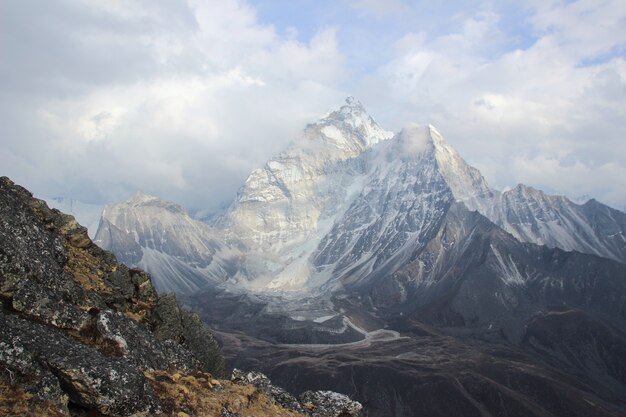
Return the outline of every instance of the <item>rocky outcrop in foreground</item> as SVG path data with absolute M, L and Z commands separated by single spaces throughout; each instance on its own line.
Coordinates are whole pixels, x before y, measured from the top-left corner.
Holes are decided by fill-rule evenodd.
M 51 416 L 83 415 L 108 416 L 149 415 L 202 416 L 298 416 L 304 414 L 319 416 L 357 415 L 359 407 L 352 407 L 353 414 L 328 414 L 324 401 L 308 397 L 304 405 L 282 408 L 279 398 L 253 384 L 220 380 L 225 371 L 224 360 L 210 331 L 204 327 L 196 315 L 180 309 L 173 295 L 158 296 L 147 273 L 118 264 L 114 256 L 92 244 L 86 230 L 71 217 L 51 208 L 3 176 L 0 185 L 0 416 L 42 415 Z
M 330 391 L 306 391 L 300 395 L 299 400 L 280 387 L 274 386 L 265 374 L 258 372 L 245 372 L 235 369 L 232 374 L 231 379 L 234 382 L 241 385 L 246 385 L 251 384 L 270 398 L 274 403 L 278 404 L 287 409 L 310 415 L 312 417 L 343 417 L 358 416 L 362 409 L 362 405 L 358 401 L 353 401 L 345 395 Z

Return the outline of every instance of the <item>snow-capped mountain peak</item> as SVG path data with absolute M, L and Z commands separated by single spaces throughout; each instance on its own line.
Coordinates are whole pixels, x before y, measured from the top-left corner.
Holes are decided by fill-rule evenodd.
M 434 150 L 434 145 L 430 130 L 430 126 L 423 126 L 416 124 L 411 124 L 403 128 L 397 136 L 398 145 L 401 147 L 401 156 L 408 158 L 414 157 L 425 152 Z
M 486 181 L 479 171 L 468 164 L 452 146 L 448 144 L 443 137 L 433 126 L 429 125 L 428 129 L 435 151 L 435 156 L 438 168 L 452 192 L 456 201 L 463 202 L 472 210 L 476 210 L 480 207 L 485 198 L 490 196 L 492 192 Z
M 345 105 L 306 127 L 302 135 L 291 144 L 288 149 L 270 160 L 265 166 L 252 172 L 239 192 L 236 200 L 230 208 L 222 224 L 233 235 L 255 247 L 276 251 L 303 241 L 309 234 L 319 230 L 320 222 L 328 222 L 332 212 L 346 205 L 350 195 L 349 189 L 355 180 L 364 174 L 366 169 L 362 155 L 378 143 L 389 139 L 394 135 L 379 126 L 356 99 L 348 98 Z
M 300 140 L 293 143 L 287 153 L 300 150 L 315 151 L 323 151 L 324 147 L 319 148 L 319 144 L 328 145 L 333 152 L 340 150 L 338 157 L 343 158 L 353 157 L 383 140 L 391 138 L 394 134 L 381 128 L 367 112 L 361 103 L 352 97 L 348 97 L 345 104 L 340 109 L 331 112 L 316 122 L 307 126 Z
M 137 194 L 123 206 L 107 207 L 103 220 L 102 242 L 125 241 L 121 248 L 138 264 L 152 270 L 150 262 L 165 265 L 170 270 L 181 269 L 177 262 L 190 264 L 211 282 L 228 282 L 257 291 L 302 291 L 315 293 L 331 291 L 344 285 L 362 285 L 387 277 L 418 254 L 437 233 L 451 206 L 458 206 L 458 212 L 476 211 L 521 241 L 592 253 L 626 262 L 626 216 L 599 204 L 577 205 L 562 197 L 553 197 L 530 187 L 519 186 L 504 193 L 491 189 L 479 171 L 468 164 L 432 125 L 410 125 L 394 136 L 380 127 L 355 98 L 347 98 L 346 104 L 312 124 L 284 151 L 250 174 L 230 207 L 213 228 L 192 220 L 180 206 L 143 194 Z M 187 282 L 173 271 L 180 292 L 202 287 L 202 281 Z M 431 279 L 425 275 L 420 278 L 429 283 Z
M 125 202 L 125 207 L 130 208 L 151 207 L 155 209 L 163 209 L 171 213 L 188 216 L 186 209 L 180 205 L 169 201 L 163 200 L 158 197 L 144 193 L 140 191 L 134 194 L 130 199 Z
M 164 291 L 191 292 L 203 287 L 209 282 L 223 282 L 230 275 L 224 270 L 230 268 L 230 256 L 236 256 L 236 252 L 224 246 L 211 226 L 190 217 L 182 206 L 144 193 L 137 193 L 127 201 L 122 203 L 107 205 L 103 211 L 99 227 L 94 242 L 114 252 L 120 261 L 132 266 L 140 267 L 153 274 L 157 289 Z
M 154 196 L 145 193 L 141 191 L 137 191 L 127 202 L 128 204 L 136 206 L 149 203 L 158 200 L 158 198 Z

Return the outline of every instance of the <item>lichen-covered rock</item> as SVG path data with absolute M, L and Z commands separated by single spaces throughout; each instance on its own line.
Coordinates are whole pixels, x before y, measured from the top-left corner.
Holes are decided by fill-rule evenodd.
M 170 341 L 160 341 L 156 338 L 142 325 L 132 320 L 128 320 L 122 313 L 109 310 L 104 310 L 97 315 L 95 333 L 98 340 L 97 346 L 106 347 L 106 353 L 111 356 L 124 357 L 142 369 L 163 369 L 174 368 L 186 372 L 202 369 L 201 364 L 191 352 L 186 349 L 181 349 L 179 345 Z
M 300 395 L 300 400 L 305 408 L 312 417 L 347 417 L 358 416 L 362 410 L 362 406 L 359 402 L 351 400 L 348 396 L 331 391 L 307 391 Z
M 225 362 L 218 345 L 210 331 L 205 326 L 201 321 L 197 314 L 182 310 L 183 337 L 182 345 L 191 351 L 201 364 L 204 369 L 218 376 L 225 376 Z
M 217 376 L 225 376 L 225 363 L 218 345 L 210 331 L 206 328 L 196 314 L 183 310 L 179 307 L 174 294 L 166 294 L 158 298 L 152 316 L 152 324 L 154 333 L 159 340 L 171 340 L 184 346 L 199 360 L 203 369 Z
M 234 368 L 231 377 L 231 381 L 243 385 L 250 384 L 256 387 L 263 392 L 276 403 L 285 408 L 307 414 L 313 417 L 354 417 L 359 416 L 363 406 L 358 402 L 351 400 L 348 396 L 331 391 L 307 391 L 302 394 L 299 401 L 292 395 L 283 389 L 279 387 L 272 385 L 271 381 L 265 374 L 258 372 L 245 372 Z
M 140 370 L 127 360 L 122 358 L 107 358 L 93 346 L 86 345 L 67 337 L 60 330 L 30 322 L 14 315 L 6 315 L 0 311 L 0 361 L 6 369 L 19 376 L 27 390 L 36 393 L 40 398 L 48 400 L 58 400 L 67 395 L 71 402 L 79 406 L 97 410 L 104 415 L 128 415 L 139 412 L 156 412 L 159 408 L 151 389 Z
M 177 302 L 175 294 L 171 293 L 162 295 L 158 298 L 153 311 L 152 320 L 153 331 L 156 337 L 160 340 L 166 340 L 181 341 L 183 332 L 182 319 L 181 312 Z
M 271 380 L 264 374 L 260 372 L 253 371 L 247 372 L 235 368 L 232 372 L 230 380 L 238 384 L 251 384 L 259 388 L 263 389 L 271 385 Z
M 204 370 L 223 369 L 223 360 L 209 331 L 196 318 L 180 310 L 175 301 L 167 308 L 176 310 L 180 318 L 180 331 L 172 337 L 158 337 L 151 331 L 156 313 L 157 296 L 146 273 L 118 264 L 113 256 L 93 244 L 82 227 L 72 217 L 50 209 L 40 200 L 34 199 L 30 193 L 4 177 L 0 179 L 0 302 L 0 374 L 10 375 L 9 387 L 18 387 L 33 398 L 59 405 L 59 412 L 67 411 L 67 403 L 105 415 L 123 416 L 138 413 L 158 413 L 161 406 L 144 374 L 145 371 L 160 370 L 187 373 Z
M 277 404 L 281 405 L 282 407 L 302 413 L 305 411 L 296 398 L 285 390 L 279 387 L 272 385 L 271 380 L 263 373 L 251 371 L 252 372 L 244 372 L 238 369 L 234 369 L 231 376 L 231 380 L 236 383 L 244 385 L 249 384 L 253 385 L 263 392 Z

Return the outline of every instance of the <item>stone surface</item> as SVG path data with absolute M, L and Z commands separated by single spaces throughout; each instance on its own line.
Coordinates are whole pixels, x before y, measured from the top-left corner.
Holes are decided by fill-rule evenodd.
M 359 416 L 363 407 L 359 402 L 353 401 L 347 396 L 333 391 L 306 391 L 300 395 L 299 400 L 295 397 L 283 389 L 272 384 L 271 380 L 263 373 L 251 371 L 245 372 L 238 369 L 234 369 L 231 376 L 231 381 L 240 384 L 252 384 L 264 393 L 277 404 L 285 408 L 306 414 L 312 417 L 355 417 Z
M 121 357 L 106 357 L 94 346 L 90 346 L 79 343 L 63 334 L 60 330 L 39 325 L 12 315 L 7 316 L 0 311 L 0 363 L 25 380 L 24 386 L 42 399 L 51 400 L 58 400 L 67 395 L 73 404 L 90 409 L 94 409 L 105 415 L 128 415 L 140 412 L 157 412 L 159 408 L 151 389 L 140 370 L 129 361 Z
M 167 333 L 154 323 L 156 295 L 146 274 L 118 264 L 113 256 L 93 244 L 82 227 L 71 217 L 50 209 L 41 201 L 33 198 L 30 193 L 3 177 L 0 181 L 0 298 L 2 305 L 0 312 L 0 366 L 3 375 L 10 375 L 9 383 L 17 384 L 34 398 L 59 404 L 61 411 L 67 406 L 96 411 L 104 415 L 129 415 L 142 412 L 158 413 L 160 405 L 144 375 L 144 371 L 156 369 L 167 370 L 174 369 L 186 373 L 203 370 L 218 373 L 223 371 L 223 360 L 209 331 L 187 313 L 180 313 L 182 326 L 180 337 L 160 338 L 156 335 Z M 193 349 L 184 347 L 186 341 Z M 155 334 L 149 327 L 156 327 Z
M 353 401 L 345 395 L 330 391 L 307 391 L 300 395 L 300 400 L 304 406 L 309 412 L 312 417 L 349 417 L 358 416 L 362 410 L 362 406 L 359 402 Z
M 197 358 L 205 369 L 210 369 L 212 373 L 218 376 L 223 376 L 225 372 L 225 364 L 217 343 L 210 332 L 204 325 L 196 314 L 184 310 L 179 307 L 174 294 L 166 294 L 158 298 L 152 318 L 152 324 L 156 337 L 160 340 L 171 340 L 184 346 Z

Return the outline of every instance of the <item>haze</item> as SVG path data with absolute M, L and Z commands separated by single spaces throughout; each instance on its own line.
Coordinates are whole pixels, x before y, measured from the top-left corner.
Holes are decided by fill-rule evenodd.
M 395 131 L 411 123 L 433 124 L 466 159 L 482 171 L 491 185 L 501 189 L 522 183 L 575 199 L 594 197 L 624 211 L 626 203 L 626 2 L 598 1 L 455 2 L 440 6 L 421 1 L 331 0 L 288 2 L 273 0 L 243 1 L 4 1 L 0 6 L 0 165 L 4 174 L 43 197 L 63 196 L 98 204 L 122 200 L 139 190 L 179 202 L 195 212 L 209 212 L 229 202 L 250 171 L 281 150 L 308 122 L 341 105 L 348 94 L 356 97 L 385 129 Z

